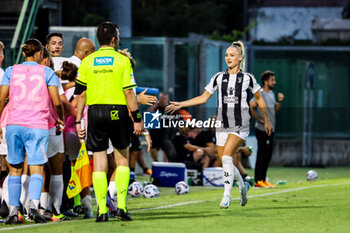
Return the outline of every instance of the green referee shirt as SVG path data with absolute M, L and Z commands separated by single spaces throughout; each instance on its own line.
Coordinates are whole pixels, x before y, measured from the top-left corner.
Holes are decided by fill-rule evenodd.
M 78 70 L 79 76 L 78 80 L 76 81 L 78 85 L 86 86 L 86 99 L 87 105 L 100 105 L 104 104 L 109 105 L 127 105 L 123 90 L 135 88 L 136 84 L 133 75 L 131 64 L 129 58 L 119 53 L 112 47 L 104 47 L 86 57 L 82 62 Z

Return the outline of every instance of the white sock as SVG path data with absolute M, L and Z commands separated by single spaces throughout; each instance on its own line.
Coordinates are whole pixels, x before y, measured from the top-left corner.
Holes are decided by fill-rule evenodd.
M 16 206 L 11 206 L 10 204 L 9 209 L 9 216 L 19 215 L 18 214 L 18 207 Z
M 27 213 L 29 213 L 29 189 L 30 177 L 26 175 L 22 175 L 21 177 L 21 181 L 22 185 L 21 190 L 20 202 L 25 209 L 26 209 Z
M 52 212 L 52 208 L 53 204 L 51 196 L 49 194 L 48 199 L 48 204 L 47 211 L 48 209 L 51 213 Z
M 30 207 L 31 209 L 35 209 L 38 210 L 40 201 L 38 200 L 30 200 Z
M 10 206 L 9 203 L 9 197 L 8 188 L 8 184 L 9 174 L 5 179 L 3 183 L 2 196 L 2 202 L 4 202 L 8 205 L 6 206 Z
M 114 198 L 117 194 L 117 191 L 115 181 L 110 181 L 109 183 L 108 190 L 111 198 L 114 199 Z
M 238 169 L 233 165 L 234 167 L 234 172 L 235 180 L 237 180 L 238 184 L 238 185 L 240 189 L 245 188 L 245 184 L 241 175 Z
M 234 176 L 234 169 L 233 160 L 231 156 L 227 156 L 226 155 L 222 156 L 222 164 L 224 172 L 224 195 L 226 195 L 231 196 L 231 192 L 233 184 Z
M 85 196 L 85 197 L 81 199 L 81 203 L 83 208 L 90 207 L 92 207 L 92 199 L 90 195 L 89 195 Z
M 45 210 L 49 209 L 48 208 L 48 201 L 49 193 L 47 192 L 42 192 L 40 198 L 40 204 L 41 208 L 43 208 Z
M 64 187 L 63 180 L 63 175 L 51 175 L 50 184 L 50 194 L 52 199 L 53 205 L 56 211 L 56 214 L 60 214 L 60 210 L 62 202 L 63 191 Z

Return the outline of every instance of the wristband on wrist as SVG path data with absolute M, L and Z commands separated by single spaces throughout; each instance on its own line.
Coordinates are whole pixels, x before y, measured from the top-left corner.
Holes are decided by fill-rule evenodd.
M 135 123 L 137 123 L 141 122 L 142 118 L 140 112 L 139 114 L 139 110 L 138 110 L 131 112 L 132 117 Z
M 77 121 L 76 120 L 75 125 L 80 124 L 81 124 L 81 121 Z

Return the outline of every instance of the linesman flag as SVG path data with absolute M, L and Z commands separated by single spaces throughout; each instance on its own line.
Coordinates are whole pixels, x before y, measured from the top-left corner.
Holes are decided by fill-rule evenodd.
M 82 141 L 80 151 L 73 170 L 71 176 L 69 183 L 67 187 L 67 195 L 69 199 L 77 195 L 81 192 L 81 190 L 92 185 L 92 175 L 89 158 L 87 153 L 86 146 L 84 141 Z

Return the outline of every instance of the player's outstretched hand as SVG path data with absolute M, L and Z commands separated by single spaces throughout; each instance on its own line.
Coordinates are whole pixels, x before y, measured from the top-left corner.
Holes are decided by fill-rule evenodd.
M 172 114 L 173 113 L 178 110 L 182 108 L 181 102 L 178 102 L 170 101 L 170 105 L 168 105 L 165 109 L 165 111 Z
M 268 119 L 266 122 L 265 120 L 265 130 L 268 136 L 270 136 L 272 134 L 273 128 L 271 123 Z
M 133 133 L 138 136 L 142 135 L 143 131 L 143 125 L 142 121 L 140 122 L 134 122 L 134 131 Z
M 138 104 L 147 105 L 151 106 L 155 103 L 157 102 L 157 98 L 155 96 L 149 95 L 144 94 L 146 93 L 148 89 L 145 89 L 144 91 L 137 95 L 137 100 Z

